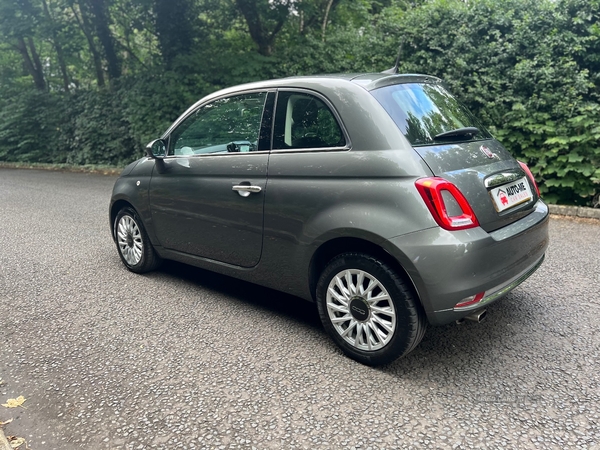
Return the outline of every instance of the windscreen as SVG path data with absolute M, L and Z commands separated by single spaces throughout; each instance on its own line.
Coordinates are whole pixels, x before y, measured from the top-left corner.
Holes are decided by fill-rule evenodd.
M 417 146 L 437 144 L 448 142 L 460 142 L 492 138 L 491 136 L 469 110 L 465 107 L 440 84 L 421 83 L 407 83 L 382 87 L 371 92 L 392 118 L 396 124 L 412 145 Z M 475 126 L 479 131 L 473 134 L 460 134 L 449 137 L 439 136 L 440 134 Z

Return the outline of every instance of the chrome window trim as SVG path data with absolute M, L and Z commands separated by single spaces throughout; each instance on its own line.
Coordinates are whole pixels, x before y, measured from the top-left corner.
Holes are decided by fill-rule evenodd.
M 209 157 L 218 157 L 239 156 L 261 154 L 268 154 L 271 152 L 267 150 L 262 150 L 260 151 L 247 152 L 243 152 L 209 153 L 202 154 L 182 155 L 169 155 L 164 157 L 163 160 L 178 159 L 186 158 Z
M 263 93 L 267 94 L 270 92 L 275 92 L 278 90 L 274 88 L 262 89 L 258 89 L 254 89 L 242 90 L 231 93 L 224 94 L 210 99 L 200 104 L 195 104 L 183 113 L 162 135 L 161 139 L 166 140 L 170 139 L 170 136 L 173 130 L 179 126 L 183 121 L 203 107 L 209 104 L 222 99 L 243 95 L 257 93 Z M 264 111 L 264 104 L 263 106 L 263 113 Z M 266 101 L 266 95 L 265 97 L 265 103 Z M 167 149 L 168 147 L 168 141 L 167 143 Z
M 350 151 L 352 148 L 345 146 L 343 147 L 334 147 L 312 148 L 286 149 L 271 150 L 271 153 L 305 153 L 326 152 L 330 152 L 335 151 L 339 152 L 346 151 Z

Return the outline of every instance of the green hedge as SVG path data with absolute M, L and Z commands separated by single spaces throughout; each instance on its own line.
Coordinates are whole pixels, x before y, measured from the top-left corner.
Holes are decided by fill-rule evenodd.
M 386 35 L 399 36 L 402 43 L 402 71 L 433 74 L 443 78 L 471 109 L 481 117 L 500 141 L 517 157 L 528 163 L 539 182 L 544 198 L 551 203 L 589 204 L 599 191 L 600 173 L 600 66 L 600 2 L 596 0 L 566 0 L 557 2 L 537 0 L 506 0 L 502 2 L 482 0 L 467 3 L 443 0 L 432 2 L 399 17 L 390 17 L 383 22 Z
M 142 156 L 145 143 L 161 135 L 172 122 L 191 104 L 209 91 L 202 83 L 197 81 L 186 85 L 173 72 L 166 72 L 156 76 L 123 78 L 118 86 L 111 90 L 107 89 L 80 90 L 72 94 L 56 92 L 48 93 L 29 91 L 14 94 L 0 102 L 0 161 L 48 163 L 78 165 L 106 165 L 123 166 Z
M 551 203 L 591 205 L 600 190 L 600 25 L 600 0 L 470 0 L 433 0 L 411 10 L 392 6 L 360 19 L 362 25 L 329 26 L 325 41 L 320 34 L 299 35 L 290 28 L 281 34 L 272 57 L 259 56 L 252 48 L 252 43 L 243 30 L 230 31 L 230 38 L 210 41 L 196 53 L 177 60 L 171 71 L 156 68 L 122 78 L 109 89 L 80 89 L 70 94 L 56 92 L 44 93 L 19 90 L 4 92 L 0 100 L 0 160 L 50 163 L 123 165 L 142 155 L 144 144 L 160 135 L 172 121 L 192 103 L 205 94 L 221 87 L 258 79 L 300 74 L 379 71 L 390 67 L 401 44 L 401 71 L 432 74 L 443 78 L 457 95 L 480 117 L 498 139 L 517 157 L 527 162 L 538 179 L 544 198 Z

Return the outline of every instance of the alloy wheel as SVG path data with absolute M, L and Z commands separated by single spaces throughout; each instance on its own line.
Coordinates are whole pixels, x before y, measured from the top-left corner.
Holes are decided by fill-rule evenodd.
M 335 275 L 331 280 L 327 289 L 326 300 L 327 311 L 332 324 L 337 333 L 347 342 L 357 349 L 371 351 L 378 350 L 385 346 L 393 337 L 396 324 L 396 313 L 394 305 L 386 288 L 377 278 L 365 271 L 356 269 L 346 269 Z
M 143 253 L 143 243 L 141 231 L 138 225 L 132 217 L 128 215 L 123 215 L 120 219 L 117 225 L 117 239 L 118 247 L 125 261 L 131 266 L 135 266 L 141 261 Z

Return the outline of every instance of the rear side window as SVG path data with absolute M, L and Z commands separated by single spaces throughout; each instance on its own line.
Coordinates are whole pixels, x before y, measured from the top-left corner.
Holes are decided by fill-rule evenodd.
M 388 86 L 371 91 L 371 93 L 385 109 L 411 144 L 416 146 L 427 145 L 468 140 L 489 139 L 491 136 L 469 110 L 464 106 L 440 84 L 427 84 L 407 83 Z M 447 132 L 468 127 L 477 127 L 480 131 L 472 136 L 457 136 L 450 139 L 434 139 L 434 137 Z
M 273 140 L 273 149 L 293 149 L 341 147 L 345 145 L 344 135 L 333 113 L 323 101 L 315 96 L 306 93 L 280 91 L 278 95 L 276 110 Z

